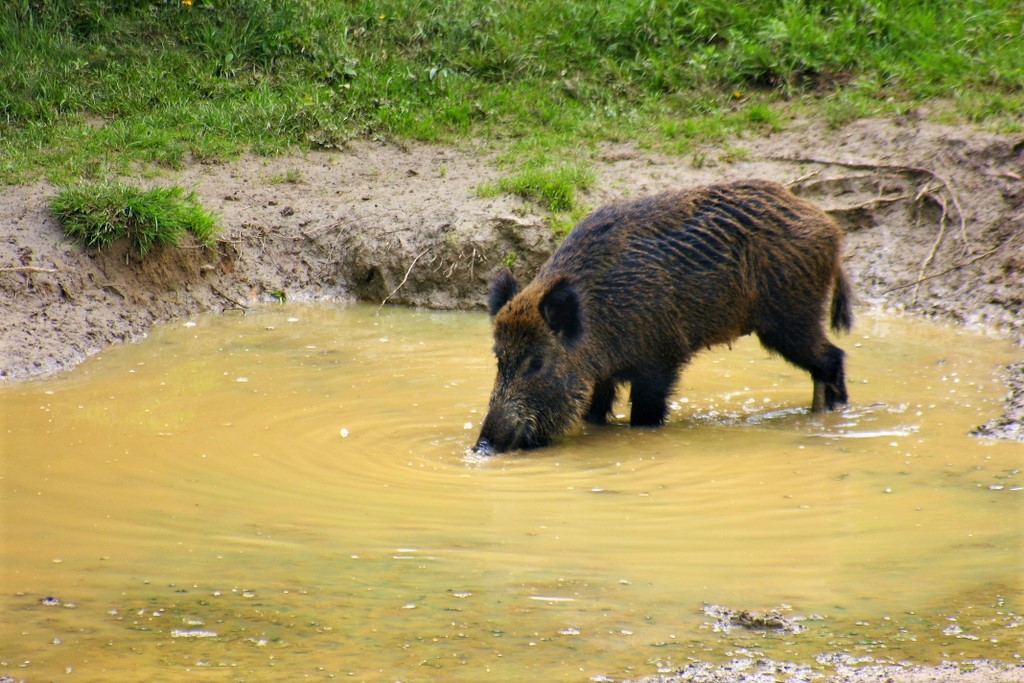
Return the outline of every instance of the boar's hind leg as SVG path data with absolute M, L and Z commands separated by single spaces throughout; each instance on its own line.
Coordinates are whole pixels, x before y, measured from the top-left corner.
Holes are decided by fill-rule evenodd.
M 662 371 L 650 371 L 641 373 L 631 378 L 631 412 L 630 425 L 635 427 L 642 426 L 658 426 L 664 423 L 668 412 L 667 399 L 676 379 L 676 370 Z
M 815 401 L 812 405 L 812 412 L 831 411 L 848 402 L 848 396 L 845 382 L 844 359 L 844 351 L 831 344 L 826 345 L 824 371 L 820 376 L 812 374 L 815 388 Z M 819 391 L 823 396 L 823 400 L 818 402 Z
M 611 413 L 616 393 L 616 386 L 613 380 L 599 381 L 595 386 L 590 405 L 588 410 L 584 417 L 585 421 L 592 424 L 605 424 L 610 413 Z
M 788 361 L 806 370 L 811 374 L 814 384 L 814 390 L 811 408 L 812 412 L 822 412 L 834 410 L 848 401 L 844 368 L 844 351 L 829 343 L 820 324 L 816 323 L 810 330 L 792 326 L 785 326 L 768 331 L 758 331 L 758 335 L 763 345 L 771 351 L 779 353 Z

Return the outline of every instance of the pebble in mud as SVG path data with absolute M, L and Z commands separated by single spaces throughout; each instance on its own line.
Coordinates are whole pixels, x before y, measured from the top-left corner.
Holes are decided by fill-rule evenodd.
M 52 596 L 45 596 L 39 601 L 42 606 L 62 606 L 66 608 L 72 609 L 78 606 L 73 602 L 65 601 L 60 598 Z
M 712 627 L 717 632 L 729 632 L 735 627 L 760 631 L 770 631 L 784 633 L 799 633 L 805 628 L 800 622 L 804 617 L 783 615 L 778 609 L 763 613 L 757 613 L 745 610 L 735 610 L 718 605 L 705 604 L 702 609 L 705 614 L 715 619 Z

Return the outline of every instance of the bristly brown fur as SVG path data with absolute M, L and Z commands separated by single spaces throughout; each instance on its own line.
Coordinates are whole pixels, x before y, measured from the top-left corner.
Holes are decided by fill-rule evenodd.
M 667 399 L 680 370 L 697 351 L 754 332 L 766 348 L 811 373 L 814 384 L 812 410 L 831 410 L 847 401 L 842 351 L 827 340 L 823 322 L 827 313 L 833 331 L 849 330 L 852 324 L 851 289 L 840 261 L 843 236 L 836 223 L 818 208 L 773 182 L 747 181 L 672 192 L 601 207 L 578 223 L 529 285 L 521 288 L 510 271 L 502 271 L 492 285 L 488 302 L 493 319 L 498 376 L 477 447 L 499 451 L 543 445 L 582 418 L 595 423 L 606 422 L 619 384 L 631 384 L 631 425 L 660 425 L 667 415 Z

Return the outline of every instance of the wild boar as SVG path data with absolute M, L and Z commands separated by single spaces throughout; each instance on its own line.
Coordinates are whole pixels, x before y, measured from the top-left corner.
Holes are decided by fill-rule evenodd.
M 817 207 L 774 182 L 745 181 L 665 193 L 601 207 L 578 223 L 525 288 L 507 268 L 498 273 L 491 284 L 487 304 L 493 323 L 497 376 L 475 451 L 486 453 L 540 447 L 582 420 L 600 425 L 608 420 L 619 384 L 630 384 L 631 426 L 658 426 L 666 421 L 668 399 L 682 366 L 698 351 L 754 332 L 765 348 L 810 373 L 813 380 L 812 411 L 829 411 L 847 402 L 843 351 L 829 342 L 823 324 L 827 311 L 833 331 L 849 330 L 852 323 L 851 286 L 840 262 L 843 234 L 834 221 Z

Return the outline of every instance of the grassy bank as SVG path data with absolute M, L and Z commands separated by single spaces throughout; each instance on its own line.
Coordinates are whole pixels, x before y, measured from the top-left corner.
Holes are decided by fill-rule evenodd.
M 62 189 L 51 201 L 51 208 L 61 223 L 67 235 L 87 247 L 106 248 L 118 239 L 127 238 L 138 256 L 145 256 L 152 248 L 176 245 L 184 233 L 191 233 L 201 244 L 214 245 L 217 228 L 217 219 L 201 206 L 193 193 L 186 193 L 181 187 L 158 187 L 145 190 L 127 184 L 101 182 L 97 183 L 84 183 Z
M 498 3 L 480 0 L 12 0 L 0 12 L 0 182 L 10 183 L 46 175 L 56 182 L 112 176 L 134 166 L 177 166 L 189 159 L 220 160 L 242 153 L 274 154 L 290 148 L 331 148 L 359 136 L 451 142 L 468 136 L 504 142 L 511 158 L 538 167 L 585 155 L 593 141 L 634 138 L 643 144 L 685 153 L 695 141 L 724 138 L 748 130 L 783 126 L 796 111 L 839 123 L 858 116 L 898 113 L 927 102 L 932 115 L 1020 130 L 1024 99 L 1024 17 L 1019 0 L 868 0 L 851 4 L 817 1 L 625 0 L 600 6 L 583 0 Z

